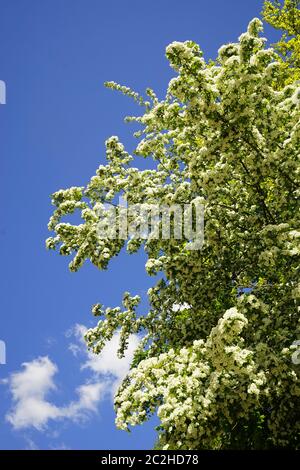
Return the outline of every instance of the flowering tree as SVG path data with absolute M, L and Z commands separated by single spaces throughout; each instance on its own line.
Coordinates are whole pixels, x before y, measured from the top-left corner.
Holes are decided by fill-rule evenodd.
M 299 220 L 297 200 L 299 189 L 297 182 L 300 128 L 299 114 L 300 90 L 296 82 L 277 90 L 283 75 L 278 54 L 265 46 L 265 39 L 260 37 L 261 22 L 254 18 L 236 43 L 220 47 L 216 64 L 206 64 L 198 45 L 191 41 L 173 43 L 166 48 L 166 55 L 177 75 L 170 81 L 165 99 L 161 102 L 150 88 L 147 101 L 129 89 L 110 82 L 107 86 L 131 96 L 144 108 L 143 116 L 127 118 L 141 125 L 135 155 L 154 160 L 156 168 L 142 171 L 132 166 L 132 158 L 115 136 L 106 141 L 107 164 L 100 166 L 86 187 L 74 187 L 53 193 L 54 213 L 48 225 L 56 234 L 47 240 L 48 249 L 58 247 L 63 255 L 74 255 L 69 268 L 75 272 L 87 258 L 100 269 L 105 269 L 125 244 L 131 254 L 144 247 L 148 256 L 146 269 L 150 276 L 161 271 L 161 278 L 148 292 L 151 309 L 143 315 L 136 314 L 139 297 L 124 293 L 123 307 L 103 309 L 101 305 L 94 305 L 93 314 L 100 317 L 99 323 L 85 334 L 88 347 L 98 354 L 116 331 L 120 331 L 120 357 L 124 352 L 131 334 L 139 334 L 141 338 L 130 372 L 119 389 L 115 401 L 117 426 L 122 429 L 144 422 L 155 411 L 160 419 L 158 447 L 166 449 L 243 448 L 300 447 L 300 402 L 299 371 L 296 341 L 300 332 L 298 299 L 299 295 Z M 200 250 L 188 250 L 189 239 L 122 237 L 99 238 L 97 226 L 108 216 L 103 203 L 114 204 L 119 194 L 129 204 L 138 203 L 168 205 L 202 201 L 205 219 L 204 244 Z M 79 209 L 84 223 L 77 225 L 66 224 L 61 218 Z M 121 219 L 121 209 L 116 206 L 116 217 Z
M 268 0 L 264 2 L 263 18 L 275 28 L 283 32 L 282 37 L 275 46 L 282 60 L 282 79 L 284 83 L 291 83 L 297 79 L 300 79 L 300 0 L 271 0 L 273 1 Z

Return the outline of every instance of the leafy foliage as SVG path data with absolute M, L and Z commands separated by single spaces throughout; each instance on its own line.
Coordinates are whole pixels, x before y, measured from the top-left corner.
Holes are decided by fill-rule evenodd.
M 275 28 L 282 31 L 283 34 L 280 40 L 275 46 L 281 57 L 282 63 L 283 78 L 282 79 L 285 84 L 290 83 L 300 79 L 300 0 L 286 0 L 282 1 L 278 0 L 269 0 L 264 3 L 263 16 L 264 20 L 270 24 Z

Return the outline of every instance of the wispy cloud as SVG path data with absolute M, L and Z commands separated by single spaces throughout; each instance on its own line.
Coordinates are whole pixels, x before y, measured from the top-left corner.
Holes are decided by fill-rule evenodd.
M 86 328 L 82 325 L 77 324 L 69 331 L 68 338 L 73 337 L 69 348 L 75 356 L 81 355 L 82 359 L 80 366 L 81 370 L 85 369 L 89 371 L 89 377 L 75 389 L 77 398 L 63 406 L 57 406 L 49 397 L 58 389 L 54 378 L 59 371 L 57 365 L 47 356 L 37 358 L 29 362 L 24 362 L 20 370 L 13 373 L 6 379 L 5 384 L 9 387 L 12 397 L 12 405 L 10 411 L 6 414 L 6 419 L 16 430 L 32 428 L 41 431 L 45 429 L 50 421 L 64 420 L 79 421 L 85 420 L 98 411 L 99 403 L 107 396 L 113 394 L 121 381 L 127 373 L 135 349 L 138 343 L 138 337 L 133 335 L 130 339 L 128 349 L 124 358 L 118 359 L 117 354 L 119 335 L 115 334 L 111 341 L 107 344 L 101 354 L 96 356 L 87 351 L 83 338 Z
M 24 450 L 39 450 L 39 448 L 35 441 L 28 436 L 24 435 L 24 438 L 26 442 L 26 446 Z
M 52 445 L 49 446 L 50 450 L 72 450 L 71 448 L 63 443 L 60 444 Z

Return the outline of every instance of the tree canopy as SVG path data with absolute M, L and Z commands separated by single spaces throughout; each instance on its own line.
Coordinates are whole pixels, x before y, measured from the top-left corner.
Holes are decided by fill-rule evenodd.
M 97 355 L 117 330 L 121 331 L 119 355 L 123 355 L 131 334 L 139 334 L 141 339 L 130 371 L 115 397 L 116 423 L 121 430 L 143 422 L 154 412 L 160 419 L 158 447 L 165 449 L 190 449 L 300 447 L 300 406 L 299 365 L 293 360 L 300 331 L 299 314 L 299 197 L 300 103 L 300 86 L 295 80 L 283 85 L 282 48 L 279 52 L 266 47 L 261 20 L 254 18 L 237 42 L 221 46 L 215 64 L 205 62 L 200 47 L 192 41 L 174 42 L 167 47 L 166 56 L 177 75 L 169 83 L 165 99 L 159 100 L 152 89 L 147 89 L 147 99 L 127 88 L 109 81 L 106 86 L 132 96 L 143 109 L 143 115 L 126 119 L 138 123 L 141 129 L 135 136 L 140 140 L 132 157 L 115 136 L 106 141 L 107 164 L 100 166 L 86 187 L 74 187 L 53 193 L 52 202 L 56 207 L 48 227 L 56 233 L 46 241 L 49 249 L 59 248 L 61 255 L 73 255 L 69 268 L 75 272 L 88 258 L 98 269 L 107 269 L 111 258 L 119 254 L 124 245 L 131 254 L 143 248 L 148 256 L 146 269 L 150 276 L 160 272 L 160 278 L 148 292 L 150 312 L 136 313 L 140 298 L 125 292 L 122 307 L 104 308 L 99 303 L 93 307 L 93 314 L 100 317 L 97 325 L 86 333 L 87 344 Z M 114 205 L 119 195 L 128 204 L 182 205 L 198 201 L 204 206 L 204 243 L 200 250 L 188 250 L 188 238 L 176 239 L 126 237 L 98 238 L 99 221 L 109 217 L 109 210 L 103 204 Z M 152 169 L 140 170 L 133 165 L 139 156 L 151 160 Z M 79 210 L 83 219 L 81 224 L 71 224 L 61 219 Z M 273 11 L 268 1 L 265 14 L 269 19 Z M 117 219 L 122 217 L 121 208 L 117 206 L 115 212 Z

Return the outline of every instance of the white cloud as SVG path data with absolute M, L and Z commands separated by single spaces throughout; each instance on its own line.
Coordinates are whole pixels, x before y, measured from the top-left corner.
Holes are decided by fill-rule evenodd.
M 6 416 L 7 421 L 11 423 L 14 428 L 19 429 L 31 426 L 37 429 L 42 429 L 49 419 L 56 419 L 59 415 L 59 409 L 46 400 L 46 396 L 50 391 L 55 389 L 53 377 L 57 371 L 56 365 L 47 357 L 39 357 L 31 362 L 27 362 L 22 364 L 23 369 L 19 372 L 13 373 L 10 377 L 8 381 L 14 404 L 13 408 Z
M 70 334 L 75 338 L 76 343 L 71 343 L 69 348 L 75 356 L 82 355 L 83 360 L 80 366 L 80 370 L 87 369 L 90 373 L 90 377 L 75 389 L 78 398 L 64 406 L 57 406 L 47 397 L 57 389 L 54 378 L 59 368 L 46 356 L 37 358 L 29 362 L 23 363 L 21 370 L 11 374 L 9 378 L 4 381 L 9 388 L 12 395 L 12 407 L 6 416 L 6 420 L 17 430 L 32 427 L 40 431 L 45 429 L 50 421 L 65 419 L 75 421 L 81 421 L 86 419 L 93 413 L 97 412 L 100 401 L 108 395 L 114 394 L 117 387 L 128 371 L 135 350 L 138 344 L 138 337 L 134 335 L 130 338 L 128 348 L 125 357 L 120 360 L 117 356 L 119 334 L 115 334 L 111 341 L 107 344 L 100 355 L 95 355 L 88 351 L 82 337 L 86 329 L 83 325 L 76 324 L 72 329 Z
M 117 333 L 114 335 L 110 342 L 109 341 L 98 356 L 87 350 L 87 348 L 83 336 L 87 330 L 85 326 L 78 324 L 76 324 L 73 329 L 73 336 L 77 339 L 77 343 L 71 343 L 69 348 L 74 355 L 77 356 L 80 350 L 84 353 L 86 360 L 81 366 L 82 369 L 89 369 L 97 376 L 105 376 L 111 380 L 115 380 L 119 383 L 125 376 L 128 372 L 130 364 L 132 360 L 134 352 L 138 345 L 139 341 L 137 335 L 133 335 L 129 338 L 128 347 L 124 357 L 120 359 L 118 358 L 117 353 L 119 346 L 119 334 Z
M 98 405 L 105 391 L 105 384 L 99 382 L 97 383 L 83 384 L 76 389 L 76 391 L 79 396 L 78 400 L 72 402 L 67 406 L 62 409 L 63 416 L 71 419 L 77 421 L 87 418 L 86 412 L 92 411 L 97 412 Z

